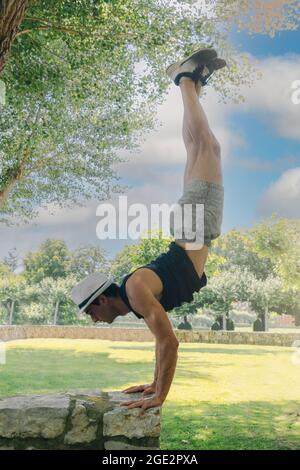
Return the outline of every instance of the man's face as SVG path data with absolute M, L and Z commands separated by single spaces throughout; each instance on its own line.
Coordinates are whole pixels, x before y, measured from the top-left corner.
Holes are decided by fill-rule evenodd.
M 96 323 L 99 322 L 104 322 L 110 324 L 113 322 L 116 317 L 114 310 L 111 306 L 108 298 L 101 295 L 94 301 L 95 303 L 89 305 L 85 311 L 86 314 L 90 315 L 92 321 Z

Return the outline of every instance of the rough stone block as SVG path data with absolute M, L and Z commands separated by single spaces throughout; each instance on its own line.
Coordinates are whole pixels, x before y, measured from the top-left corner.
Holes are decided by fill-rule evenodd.
M 105 393 L 98 390 L 91 391 L 77 390 L 62 394 L 19 396 L 0 399 L 0 450 L 24 449 L 28 450 L 45 449 L 96 449 L 100 450 L 153 449 L 159 449 L 160 419 L 160 408 L 147 409 L 143 417 L 138 417 L 140 409 L 127 409 L 119 405 L 122 401 L 139 398 L 140 394 L 128 395 L 117 392 Z
M 159 437 L 160 433 L 160 429 L 161 411 L 159 407 L 147 409 L 142 416 L 138 416 L 140 412 L 139 408 L 128 409 L 119 405 L 125 401 L 136 400 L 142 397 L 142 394 L 123 394 L 119 392 L 108 393 L 110 401 L 117 404 L 117 406 L 112 410 L 105 413 L 103 422 L 104 426 L 103 431 L 103 436 L 117 436 L 121 435 L 130 438 Z
M 31 396 L 18 396 L 0 400 L 0 437 L 12 438 L 17 436 L 23 438 L 34 438 L 38 437 L 45 438 L 54 438 L 59 436 L 63 433 L 69 411 L 69 398 L 62 395 L 35 395 Z
M 71 419 L 72 429 L 65 435 L 64 442 L 71 445 L 75 444 L 88 443 L 93 441 L 96 439 L 97 431 L 97 423 L 95 419 L 89 418 L 87 414 L 87 410 L 82 400 L 78 400 L 72 413 Z

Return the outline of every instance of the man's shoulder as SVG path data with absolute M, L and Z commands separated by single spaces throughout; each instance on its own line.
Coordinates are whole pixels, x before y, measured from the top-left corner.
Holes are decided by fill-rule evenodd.
M 144 267 L 140 267 L 135 271 L 131 274 L 126 283 L 126 288 L 127 294 L 132 293 L 137 290 L 143 289 L 145 287 L 150 288 L 150 289 L 154 295 L 162 291 L 163 287 L 162 282 L 158 275 L 152 270 Z

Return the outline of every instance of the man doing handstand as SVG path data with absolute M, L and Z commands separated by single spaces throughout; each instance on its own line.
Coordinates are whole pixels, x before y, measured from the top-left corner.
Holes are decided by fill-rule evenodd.
M 187 154 L 187 159 L 184 174 L 184 192 L 177 204 L 181 207 L 188 203 L 193 206 L 200 204 L 204 206 L 203 219 L 203 240 L 201 244 L 194 238 L 187 238 L 184 233 L 169 244 L 169 251 L 161 254 L 149 264 L 142 266 L 124 277 L 120 286 L 100 272 L 88 276 L 72 290 L 72 299 L 79 307 L 80 311 L 89 315 L 94 322 L 105 322 L 110 324 L 119 316 L 123 316 L 130 312 L 143 319 L 155 337 L 156 365 L 153 383 L 126 388 L 123 393 L 143 392 L 144 398 L 122 403 L 129 408 L 141 408 L 141 414 L 148 408 L 161 406 L 168 394 L 175 373 L 179 343 L 166 312 L 186 302 L 191 302 L 194 294 L 207 284 L 207 280 L 204 269 L 211 241 L 220 236 L 223 213 L 224 190 L 222 176 L 220 145 L 210 128 L 204 111 L 199 100 L 201 90 L 213 73 L 227 64 L 223 59 L 218 58 L 215 49 L 199 49 L 182 60 L 169 66 L 166 71 L 171 80 L 180 88 L 184 107 L 183 130 L 183 138 Z M 170 226 L 171 235 L 175 233 L 173 220 Z

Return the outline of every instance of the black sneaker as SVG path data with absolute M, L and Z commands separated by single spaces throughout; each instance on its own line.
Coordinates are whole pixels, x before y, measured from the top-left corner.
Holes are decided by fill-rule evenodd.
M 198 77 L 195 73 L 195 70 L 200 66 L 204 66 L 212 62 L 212 60 L 217 58 L 217 52 L 211 48 L 201 49 L 195 51 L 189 56 L 177 62 L 170 65 L 166 70 L 167 74 L 174 83 L 178 86 L 181 77 L 184 76 L 191 78 L 195 83 L 198 79 Z
M 194 72 L 196 82 L 200 82 L 202 86 L 205 86 L 208 82 L 209 80 L 216 70 L 219 70 L 225 67 L 227 64 L 225 60 L 220 58 L 215 58 L 206 64 L 202 64 L 197 67 Z

